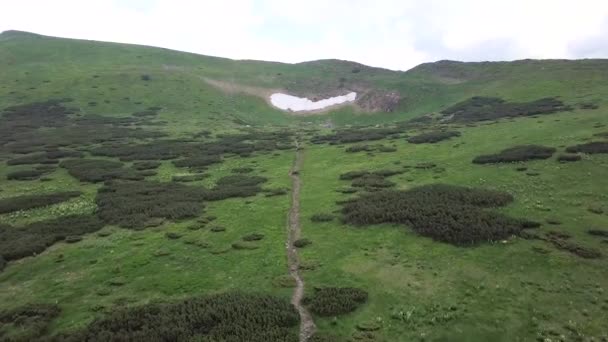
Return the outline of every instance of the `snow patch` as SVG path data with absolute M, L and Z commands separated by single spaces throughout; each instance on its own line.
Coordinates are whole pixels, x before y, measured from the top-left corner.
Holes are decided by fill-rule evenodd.
M 357 96 L 356 92 L 352 92 L 346 95 L 333 97 L 314 102 L 307 98 L 303 98 L 281 93 L 275 93 L 270 96 L 270 101 L 274 106 L 283 110 L 300 111 L 312 111 L 324 109 L 331 106 L 348 102 L 354 102 Z

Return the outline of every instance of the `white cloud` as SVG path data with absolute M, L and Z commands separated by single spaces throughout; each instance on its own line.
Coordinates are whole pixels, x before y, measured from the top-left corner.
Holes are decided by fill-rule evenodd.
M 563 0 L 458 0 L 337 0 L 333 1 L 319 0 L 296 1 L 282 0 L 127 0 L 123 1 L 31 0 L 0 0 L 0 30 L 17 29 L 50 35 L 153 45 L 206 54 L 242 59 L 258 59 L 294 62 L 324 58 L 348 59 L 372 65 L 396 69 L 407 69 L 422 62 L 448 58 L 466 60 L 535 58 L 575 58 L 588 56 L 607 57 L 605 49 L 587 48 L 587 41 L 599 46 L 607 34 L 608 0 L 580 0 L 576 2 Z

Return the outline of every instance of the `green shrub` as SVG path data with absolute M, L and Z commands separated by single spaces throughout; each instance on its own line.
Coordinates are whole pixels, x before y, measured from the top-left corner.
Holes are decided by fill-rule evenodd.
M 147 181 L 113 181 L 105 184 L 98 192 L 96 199 L 98 210 L 98 216 L 107 223 L 121 226 L 127 228 L 143 228 L 150 218 L 161 218 L 175 220 L 196 217 L 201 213 L 203 207 L 202 203 L 206 195 L 206 189 L 188 186 L 176 183 L 163 183 Z
M 566 151 L 570 153 L 580 153 L 595 154 L 608 153 L 608 142 L 591 142 L 587 143 L 568 147 L 567 146 Z
M 557 158 L 558 161 L 561 162 L 570 162 L 579 161 L 583 158 L 579 155 L 577 154 L 560 154 Z
M 337 130 L 335 133 L 328 135 L 316 135 L 311 138 L 311 142 L 315 144 L 325 144 L 323 143 L 335 144 L 350 143 L 366 141 L 373 141 L 393 137 L 403 132 L 403 128 L 395 127 L 397 128 L 353 128 Z
M 249 167 L 238 167 L 240 168 L 235 168 L 230 171 L 233 173 L 237 173 L 241 174 L 250 173 L 254 171 L 254 169 Z
M 497 154 L 485 155 L 478 156 L 473 159 L 473 163 L 477 164 L 500 163 L 518 162 L 531 160 L 546 159 L 550 158 L 556 150 L 555 148 L 536 145 L 522 145 L 506 149 Z
M 190 182 L 199 181 L 207 178 L 211 175 L 207 174 L 193 174 L 189 175 L 176 175 L 172 177 L 172 181 L 177 182 Z
M 60 218 L 36 222 L 23 227 L 16 228 L 4 225 L 0 225 L 0 254 L 6 260 L 14 260 L 40 253 L 53 244 L 57 242 L 65 239 L 69 236 L 79 236 L 97 231 L 103 227 L 103 223 L 94 216 L 65 216 Z
M 316 288 L 312 297 L 305 298 L 303 302 L 311 311 L 313 313 L 320 316 L 333 316 L 345 314 L 355 311 L 358 307 L 366 302 L 368 298 L 367 292 L 358 288 L 346 287 L 341 288 L 335 287 L 326 287 L 324 288 Z
M 305 238 L 301 238 L 293 242 L 293 246 L 294 246 L 297 248 L 303 248 L 312 244 L 312 241 L 309 239 Z
M 441 113 L 446 116 L 450 117 L 450 121 L 463 122 L 469 122 L 493 120 L 509 117 L 515 117 L 530 116 L 542 114 L 549 114 L 558 112 L 571 110 L 572 108 L 566 105 L 561 101 L 550 97 L 528 102 L 507 102 L 503 99 L 492 97 L 482 97 L 476 96 L 444 109 Z
M 258 245 L 252 242 L 244 241 L 239 241 L 234 243 L 230 246 L 234 249 L 239 250 L 252 250 L 257 249 L 260 247 Z
M 297 329 L 299 317 L 294 307 L 286 300 L 264 295 L 228 293 L 197 298 L 192 298 L 172 303 L 152 304 L 136 307 L 115 309 L 104 317 L 98 318 L 80 331 L 56 336 L 58 341 L 172 341 L 196 341 L 266 342 L 271 341 L 298 342 Z
M 263 239 L 264 238 L 264 234 L 256 233 L 250 233 L 252 234 L 245 235 L 242 239 L 245 241 L 258 241 Z
M 429 132 L 407 138 L 407 142 L 415 144 L 430 143 L 435 143 L 455 137 L 462 135 L 456 131 L 432 131 L 434 132 Z
M 162 163 L 158 161 L 141 161 L 133 163 L 133 169 L 138 170 L 149 170 L 158 168 Z
M 71 191 L 67 192 L 59 192 L 47 194 L 35 195 L 25 195 L 0 199 L 0 214 L 22 210 L 26 210 L 34 208 L 42 207 L 63 202 L 75 197 L 79 197 L 82 193 L 78 191 Z
M 334 215 L 322 213 L 318 214 L 314 214 L 312 217 L 311 215 L 311 221 L 314 222 L 328 222 L 334 220 Z
M 0 255 L 0 274 L 3 271 L 6 266 L 7 262 L 6 261 L 2 255 Z
M 60 308 L 55 304 L 31 304 L 0 312 L 0 337 L 4 341 L 30 341 L 39 340 L 47 331 L 51 323 L 60 313 Z
M 591 229 L 586 232 L 589 234 L 595 236 L 604 237 L 608 237 L 608 230 L 596 229 Z
M 142 180 L 143 177 L 131 169 L 122 168 L 124 163 L 99 159 L 70 159 L 61 162 L 60 166 L 67 169 L 69 174 L 81 181 L 90 182 L 100 182 L 113 179 Z
M 537 226 L 529 221 L 510 218 L 501 214 L 482 209 L 503 206 L 513 201 L 513 196 L 503 192 L 439 184 L 423 186 L 406 191 L 383 191 L 367 194 L 355 199 L 343 202 L 343 218 L 346 223 L 357 225 L 367 225 L 385 223 L 398 223 L 410 226 L 415 231 L 419 234 L 440 241 L 458 245 L 470 245 L 488 241 L 502 240 L 532 226 Z
M 41 176 L 47 173 L 47 172 L 40 170 L 21 170 L 19 171 L 15 171 L 7 173 L 7 180 L 18 180 L 22 181 L 29 180 L 35 180 L 39 178 Z

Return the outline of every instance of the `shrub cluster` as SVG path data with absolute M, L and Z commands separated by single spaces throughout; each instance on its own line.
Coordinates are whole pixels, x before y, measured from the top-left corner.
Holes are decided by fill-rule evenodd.
M 6 178 L 9 180 L 35 180 L 39 178 L 41 176 L 49 172 L 44 170 L 32 169 L 34 170 L 24 170 L 14 171 L 7 173 Z
M 342 180 L 352 180 L 352 186 L 356 188 L 364 188 L 368 190 L 374 190 L 396 186 L 394 183 L 385 179 L 387 177 L 402 173 L 404 171 L 396 170 L 392 170 L 384 169 L 382 170 L 373 171 L 361 170 L 355 171 L 351 171 L 341 174 L 339 178 Z
M 36 222 L 23 227 L 16 228 L 4 225 L 0 225 L 0 254 L 6 260 L 14 260 L 40 253 L 53 244 L 64 239 L 69 236 L 78 236 L 97 231 L 103 227 L 103 223 L 94 216 L 65 216 L 60 218 Z
M 558 249 L 563 250 L 576 255 L 583 258 L 590 259 L 600 258 L 602 255 L 600 252 L 594 249 L 582 246 L 573 242 L 569 241 L 570 235 L 568 234 L 557 234 L 554 232 L 550 232 L 544 237 L 539 237 L 540 240 L 546 241 L 554 245 Z
M 477 96 L 456 104 L 443 110 L 441 113 L 446 116 L 452 116 L 451 121 L 464 122 L 469 122 L 494 120 L 506 117 L 513 117 L 530 116 L 544 114 L 549 114 L 558 112 L 571 110 L 571 107 L 566 105 L 561 101 L 555 98 L 548 97 L 528 102 L 507 102 L 503 99 L 492 97 L 481 97 Z
M 315 314 L 322 316 L 333 316 L 345 314 L 355 311 L 358 307 L 366 302 L 368 298 L 368 295 L 366 291 L 357 288 L 347 287 L 325 287 L 323 288 L 315 288 L 313 296 L 304 298 L 303 303 Z
M 0 340 L 5 341 L 31 341 L 40 339 L 47 331 L 50 324 L 60 313 L 60 308 L 54 304 L 30 304 L 10 310 L 0 312 Z
M 59 192 L 47 194 L 33 195 L 26 195 L 1 199 L 0 200 L 0 214 L 2 214 L 22 210 L 26 210 L 34 208 L 42 207 L 66 201 L 72 198 L 80 196 L 82 193 L 78 191 L 70 191 L 68 192 Z
M 350 143 L 366 141 L 373 141 L 398 136 L 399 134 L 405 132 L 400 128 L 349 128 L 335 131 L 333 134 L 327 135 L 316 135 L 311 138 L 311 142 L 315 144 L 321 144 L 328 143 L 332 145 L 346 143 Z
M 115 310 L 104 317 L 95 320 L 82 330 L 70 334 L 55 336 L 55 341 L 188 341 L 265 342 L 272 341 L 298 342 L 296 328 L 299 323 L 298 313 L 288 301 L 271 296 L 236 293 L 228 293 L 197 298 L 191 298 L 176 303 L 156 304 L 149 304 L 142 306 Z
M 385 223 L 398 223 L 408 225 L 418 234 L 429 237 L 435 240 L 458 245 L 471 245 L 483 242 L 501 240 L 519 232 L 526 228 L 538 226 L 530 221 L 516 219 L 484 209 L 503 206 L 513 201 L 513 197 L 507 193 L 496 191 L 439 184 L 418 187 L 407 191 L 384 191 L 367 194 L 343 204 L 342 214 L 345 222 L 356 225 L 365 225 Z
M 69 174 L 81 181 L 90 182 L 100 182 L 113 179 L 142 180 L 144 177 L 131 169 L 123 168 L 124 163 L 99 159 L 68 159 L 60 163 L 60 166 L 68 170 Z
M 176 183 L 165 183 L 146 181 L 113 181 L 105 184 L 98 192 L 96 199 L 99 217 L 108 224 L 114 224 L 128 228 L 143 228 L 150 218 L 163 218 L 175 220 L 199 216 L 203 207 L 202 202 L 205 197 L 205 189 L 188 186 Z
M 482 155 L 475 157 L 472 162 L 476 164 L 501 163 L 518 162 L 539 159 L 547 159 L 551 157 L 556 150 L 555 148 L 536 145 L 522 145 L 506 149 L 496 154 Z
M 204 206 L 204 201 L 213 201 L 236 197 L 244 197 L 253 196 L 262 191 L 260 184 L 266 180 L 265 178 L 240 175 L 232 175 L 218 179 L 216 187 L 209 189 L 202 187 L 189 186 L 175 182 L 167 183 L 148 181 L 124 181 L 120 180 L 107 182 L 99 189 L 96 199 L 99 217 L 106 223 L 113 224 L 128 228 L 144 228 L 150 219 L 161 218 L 176 220 L 195 217 L 200 214 Z
M 54 164 L 58 163 L 60 158 L 77 158 L 82 157 L 82 153 L 77 151 L 55 150 L 51 150 L 40 153 L 36 153 L 7 160 L 7 165 L 15 165 L 38 164 Z
M 306 238 L 300 238 L 302 239 L 298 239 L 293 242 L 293 246 L 294 246 L 297 248 L 303 248 L 312 244 L 312 242 L 310 239 Z
M 148 170 L 157 169 L 161 164 L 161 162 L 157 161 L 141 161 L 133 163 L 133 169 L 140 171 L 144 170 Z
M 71 99 L 53 99 L 48 101 L 25 104 L 6 108 L 2 114 L 3 119 L 0 123 L 0 150 L 16 153 L 26 153 L 47 151 L 47 153 L 26 157 L 20 160 L 14 160 L 10 163 L 50 163 L 54 160 L 67 157 L 76 157 L 81 155 L 77 152 L 72 152 L 56 149 L 60 147 L 80 147 L 96 143 L 160 137 L 165 134 L 155 131 L 149 131 L 127 127 L 142 122 L 134 118 L 125 118 L 105 117 L 97 115 L 88 115 L 84 117 L 73 118 L 69 115 L 76 114 L 75 110 L 64 106 Z
M 558 154 L 557 160 L 560 162 L 570 162 L 579 161 L 582 159 L 581 155 L 577 154 L 560 154 L 559 156 Z
M 328 222 L 334 220 L 334 215 L 323 213 L 318 213 L 320 214 L 315 214 L 311 216 L 311 221 L 314 222 Z
M 566 151 L 572 153 L 582 153 L 593 154 L 608 153 L 608 142 L 591 142 L 587 143 L 568 147 L 567 146 Z
M 407 138 L 407 142 L 415 144 L 430 143 L 437 143 L 437 142 L 460 136 L 460 132 L 456 131 L 435 131 L 431 132 L 424 133 L 414 136 Z
M 608 230 L 598 229 L 591 229 L 586 232 L 589 234 L 595 236 L 604 237 L 608 238 Z

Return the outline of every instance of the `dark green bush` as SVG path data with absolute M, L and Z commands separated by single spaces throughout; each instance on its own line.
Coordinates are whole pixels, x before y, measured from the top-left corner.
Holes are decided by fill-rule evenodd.
M 352 181 L 352 187 L 379 188 L 383 188 L 392 187 L 396 184 L 392 182 L 385 179 L 383 176 L 375 174 L 370 174 L 357 178 Z
M 0 313 L 0 339 L 7 342 L 18 341 L 30 341 L 39 340 L 43 335 L 47 333 L 48 328 L 53 320 L 60 314 L 60 308 L 54 304 L 29 304 L 15 309 L 2 311 Z
M 28 195 L 5 198 L 0 200 L 0 214 L 22 210 L 26 210 L 34 208 L 42 207 L 66 201 L 72 198 L 80 196 L 82 193 L 78 191 L 72 191 L 68 192 L 61 192 L 37 195 Z
M 320 316 L 335 316 L 349 313 L 355 311 L 358 307 L 366 302 L 368 298 L 367 292 L 358 288 L 346 287 L 341 288 L 335 287 L 326 287 L 324 288 L 316 288 L 312 297 L 305 298 L 303 302 L 311 311 L 311 312 Z
M 488 241 L 501 240 L 518 233 L 531 226 L 530 221 L 514 219 L 495 212 L 482 209 L 503 206 L 513 201 L 513 197 L 506 193 L 497 191 L 469 188 L 449 185 L 437 184 L 423 186 L 406 191 L 384 191 L 367 194 L 355 199 L 343 203 L 342 213 L 345 222 L 356 225 L 367 225 L 385 223 L 398 223 L 408 225 L 419 234 L 440 241 L 458 245 L 470 245 Z
M 434 132 L 429 132 L 407 138 L 407 142 L 415 144 L 430 143 L 437 143 L 437 142 L 460 136 L 460 133 L 456 131 L 432 131 Z
M 191 157 L 174 161 L 173 160 L 173 164 L 177 167 L 202 168 L 209 166 L 213 164 L 219 163 L 222 161 L 220 157 L 216 155 L 211 156 L 201 156 Z
M 245 235 L 242 239 L 245 241 L 258 241 L 263 239 L 264 238 L 264 234 L 256 233 L 250 233 L 252 234 Z
M 254 169 L 249 167 L 238 167 L 240 168 L 235 168 L 230 171 L 233 173 L 237 173 L 241 174 L 250 173 L 254 171 Z
M 54 150 L 40 153 L 36 153 L 24 156 L 11 159 L 7 160 L 7 165 L 16 165 L 39 164 L 55 164 L 59 162 L 59 159 L 69 157 L 73 158 L 82 157 L 82 153 L 80 152 L 72 151 Z
M 100 182 L 113 179 L 142 180 L 143 177 L 131 169 L 122 168 L 124 163 L 99 159 L 70 159 L 61 162 L 60 166 L 67 169 L 69 174 L 81 181 L 90 182 Z
M 608 142 L 591 142 L 587 143 L 568 147 L 567 146 L 566 151 L 570 153 L 582 153 L 593 154 L 608 153 Z
M 311 221 L 314 222 L 328 222 L 334 220 L 334 215 L 322 213 L 318 214 L 315 214 L 311 216 Z
M 590 235 L 602 237 L 608 237 L 608 230 L 596 229 L 591 229 L 587 231 Z
M 188 186 L 176 183 L 163 183 L 147 181 L 113 181 L 105 184 L 98 192 L 96 199 L 99 217 L 109 224 L 113 224 L 128 228 L 143 228 L 146 221 L 152 218 L 162 218 L 174 220 L 196 217 L 201 213 L 203 207 L 202 203 L 206 196 L 208 189 Z
M 6 260 L 14 260 L 40 253 L 53 244 L 64 239 L 69 236 L 79 236 L 97 231 L 103 227 L 103 223 L 94 216 L 65 216 L 60 218 L 36 222 L 20 228 L 0 225 L 0 254 Z
M 7 262 L 6 261 L 2 255 L 0 255 L 0 274 L 3 271 L 6 266 Z
M 309 239 L 305 238 L 301 238 L 293 242 L 293 245 L 298 248 L 302 248 L 312 244 L 312 241 Z
M 157 161 L 141 161 L 133 163 L 133 169 L 138 170 L 149 170 L 158 168 L 161 164 L 161 162 Z
M 351 171 L 341 174 L 339 178 L 341 180 L 351 180 L 362 177 L 369 174 L 371 172 L 367 171 L 363 170 L 364 171 Z
M 557 158 L 558 161 L 563 162 L 570 162 L 579 161 L 583 158 L 579 155 L 577 154 L 560 154 Z
M 403 128 L 396 127 L 398 128 L 353 128 L 338 130 L 334 133 L 329 135 L 316 135 L 311 138 L 311 142 L 315 144 L 322 144 L 326 143 L 333 144 L 337 144 L 379 140 L 392 137 L 404 132 Z
M 197 298 L 192 298 L 173 303 L 161 304 L 149 304 L 142 306 L 114 310 L 104 317 L 96 319 L 85 328 L 76 332 L 55 337 L 55 341 L 91 341 L 196 341 L 265 342 L 273 341 L 298 342 L 297 328 L 299 321 L 298 313 L 288 301 L 270 296 L 235 293 L 228 293 Z
M 447 108 L 440 113 L 446 116 L 451 116 L 451 121 L 462 122 L 470 122 L 492 120 L 508 117 L 513 117 L 530 116 L 542 114 L 549 114 L 558 112 L 571 110 L 572 108 L 566 105 L 561 101 L 554 98 L 544 98 L 528 102 L 507 102 L 503 99 L 491 97 L 482 97 L 476 96 Z
M 41 176 L 47 173 L 47 172 L 40 170 L 22 170 L 18 171 L 14 171 L 7 173 L 7 176 L 6 176 L 8 180 L 35 180 L 39 178 Z
M 211 175 L 207 174 L 193 174 L 189 175 L 176 175 L 172 177 L 172 181 L 177 182 L 190 182 L 199 181 L 209 177 Z
M 476 156 L 473 160 L 473 163 L 477 164 L 498 163 L 503 163 L 516 162 L 541 159 L 547 159 L 551 157 L 556 150 L 555 148 L 536 145 L 520 145 L 522 146 L 517 146 L 503 150 L 497 154 Z
M 375 149 L 368 145 L 353 145 L 355 146 L 351 146 L 345 149 L 345 152 L 352 153 L 360 152 L 365 151 L 372 151 Z

